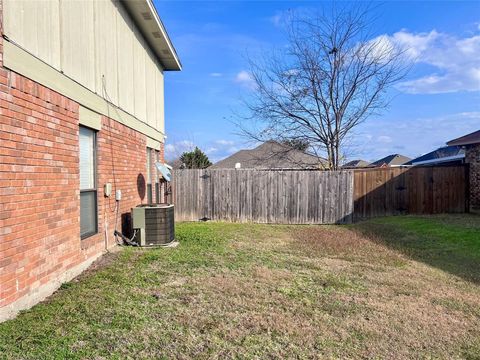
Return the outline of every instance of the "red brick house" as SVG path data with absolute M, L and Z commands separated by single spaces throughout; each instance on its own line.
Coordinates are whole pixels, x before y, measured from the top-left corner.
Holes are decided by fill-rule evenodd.
M 164 159 L 164 71 L 181 70 L 179 59 L 151 0 L 39 1 L 0 0 L 1 37 L 0 42 L 0 321 L 14 316 L 19 310 L 27 308 L 51 294 L 61 283 L 75 277 L 108 249 L 116 245 L 114 229 L 121 229 L 121 216 L 140 203 L 161 201 L 161 189 L 154 163 Z M 116 202 L 115 193 L 121 190 L 121 200 Z M 110 196 L 104 190 L 112 187 Z
M 469 164 L 469 178 L 470 200 L 470 207 L 472 211 L 480 211 L 480 130 L 474 132 L 455 139 L 448 142 L 447 145 L 452 146 L 460 146 L 465 147 L 465 163 Z

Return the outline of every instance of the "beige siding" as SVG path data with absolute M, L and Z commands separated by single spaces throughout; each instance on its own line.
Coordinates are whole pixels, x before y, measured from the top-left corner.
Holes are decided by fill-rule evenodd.
M 60 2 L 61 56 L 61 65 L 63 72 L 89 89 L 95 92 L 95 53 L 94 30 L 94 3 L 90 1 L 78 1 L 71 0 Z
M 118 66 L 118 78 L 119 106 L 131 114 L 134 114 L 134 93 L 132 93 L 134 85 L 134 79 L 139 82 L 139 79 L 135 79 L 133 72 L 133 52 L 135 40 L 134 31 L 134 26 L 123 7 L 118 7 L 117 26 L 118 52 L 117 56 Z M 143 120 L 148 120 L 145 118 L 140 118 Z
M 117 13 L 116 6 L 110 1 L 95 1 L 95 34 L 105 34 L 105 36 L 95 36 L 95 51 L 96 77 L 95 88 L 97 94 L 107 98 L 111 102 L 115 104 L 119 104 L 118 89 L 118 69 L 117 52 L 118 52 L 116 31 Z
M 147 118 L 150 126 L 155 127 L 156 123 L 156 115 L 155 111 L 156 103 L 155 98 L 156 94 L 155 87 L 155 75 L 156 71 L 155 70 L 157 67 L 154 60 L 153 60 L 151 55 L 148 52 L 145 58 L 146 58 L 146 88 L 147 110 Z
M 145 47 L 143 38 L 137 35 L 137 40 L 134 45 L 133 57 L 134 67 L 133 72 L 136 80 L 134 89 L 135 105 L 135 116 L 142 118 L 147 119 L 146 102 L 146 82 L 145 59 L 146 55 L 145 51 Z
M 157 120 L 155 128 L 164 133 L 164 80 L 162 72 L 157 72 L 156 77 L 156 120 Z
M 163 70 L 122 4 L 117 0 L 78 1 L 74 0 L 3 0 L 4 8 L 5 35 L 33 55 L 100 96 L 105 98 L 125 111 L 159 131 L 164 132 L 163 85 Z
M 33 54 L 57 69 L 60 69 L 60 32 L 59 1 L 38 1 L 16 0 L 4 0 L 5 5 L 4 10 L 5 35 L 6 34 L 22 47 L 27 49 Z

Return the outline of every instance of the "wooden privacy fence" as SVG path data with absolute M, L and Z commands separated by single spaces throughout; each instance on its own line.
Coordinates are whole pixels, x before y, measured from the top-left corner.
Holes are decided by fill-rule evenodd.
M 173 176 L 173 198 L 176 221 L 220 220 L 238 222 L 278 223 L 283 224 L 321 224 L 348 223 L 360 219 L 388 215 L 411 214 L 457 213 L 468 211 L 468 166 L 443 166 L 438 167 L 386 168 L 367 169 L 331 172 L 327 171 L 265 171 L 241 169 L 237 170 L 224 169 L 208 170 L 175 170 Z
M 355 219 L 367 218 L 380 216 L 406 214 L 422 214 L 459 213 L 468 211 L 468 167 L 463 165 L 457 166 L 420 167 L 402 168 L 383 168 L 354 170 L 354 209 Z
M 175 170 L 173 176 L 173 194 L 176 221 L 196 221 L 201 219 L 222 220 L 227 221 L 290 224 L 317 224 L 350 223 L 353 219 L 353 171 L 330 172 L 310 171 L 261 171 L 240 169 L 236 170 L 225 169 L 207 170 Z

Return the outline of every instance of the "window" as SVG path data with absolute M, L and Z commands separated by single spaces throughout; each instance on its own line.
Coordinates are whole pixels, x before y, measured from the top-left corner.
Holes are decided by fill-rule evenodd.
M 151 148 L 147 148 L 146 158 L 147 157 L 146 164 L 147 168 L 146 171 L 147 177 L 146 181 L 147 185 L 147 200 L 148 204 L 152 204 L 152 190 L 151 171 Z
M 82 239 L 83 239 L 97 233 L 98 229 L 97 210 L 96 168 L 96 136 L 95 131 L 85 127 L 80 127 L 79 141 L 80 159 L 80 234 Z

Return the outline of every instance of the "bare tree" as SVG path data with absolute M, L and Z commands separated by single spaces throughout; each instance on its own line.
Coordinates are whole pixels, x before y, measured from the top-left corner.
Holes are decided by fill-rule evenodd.
M 331 14 L 321 14 L 314 16 L 291 16 L 287 23 L 288 46 L 280 51 L 273 51 L 259 60 L 249 59 L 253 88 L 252 95 L 245 100 L 249 115 L 238 123 L 242 134 L 257 141 L 274 139 L 284 143 L 290 141 L 304 141 L 310 143 L 310 149 L 318 155 L 323 154 L 327 156 L 329 169 L 338 170 L 342 157 L 342 146 L 347 140 L 353 129 L 371 115 L 378 113 L 388 105 L 387 90 L 406 75 L 408 65 L 403 51 L 385 37 L 373 38 L 369 32 L 371 17 L 370 8 L 353 7 L 333 10 Z

